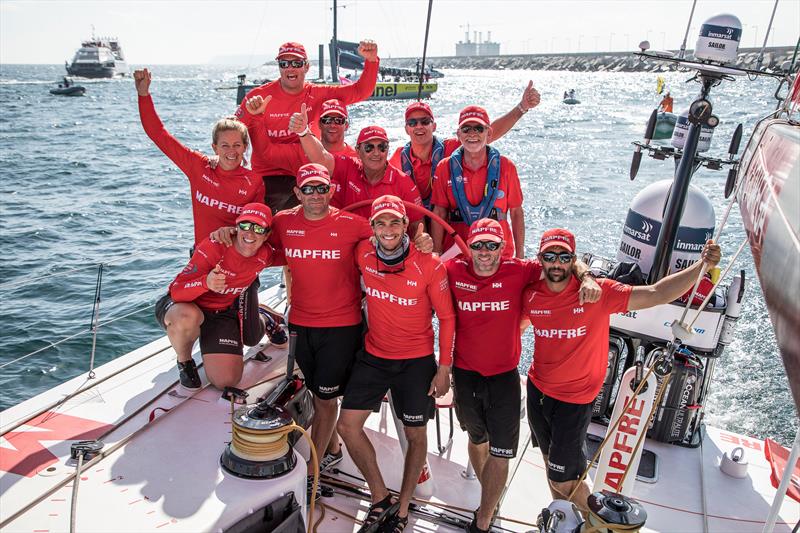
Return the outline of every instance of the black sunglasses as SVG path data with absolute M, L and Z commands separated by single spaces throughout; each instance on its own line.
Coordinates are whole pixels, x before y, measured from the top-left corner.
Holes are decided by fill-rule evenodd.
M 559 262 L 564 264 L 568 263 L 573 259 L 574 255 L 570 253 L 564 252 L 560 253 L 550 252 L 545 252 L 540 254 L 540 258 L 541 258 L 543 262 L 554 263 L 557 258 Z
M 500 248 L 501 243 L 492 241 L 476 241 L 469 245 L 470 248 L 477 251 L 485 248 L 489 251 L 495 251 Z
M 330 185 L 326 184 L 320 184 L 318 185 L 304 185 L 299 188 L 303 195 L 310 195 L 315 192 L 319 194 L 327 194 L 330 190 Z
M 364 148 L 365 153 L 371 153 L 376 147 L 383 153 L 387 152 L 389 147 L 388 143 L 381 143 L 376 145 L 371 143 L 369 144 L 362 144 L 363 150 Z
M 418 119 L 414 118 L 406 120 L 406 125 L 410 127 L 416 127 L 418 123 L 424 126 L 428 126 L 434 122 L 432 118 L 428 117 Z
M 320 123 L 324 125 L 334 124 L 339 125 L 343 125 L 347 123 L 347 118 L 343 117 L 338 117 L 326 116 L 320 118 Z
M 481 134 L 487 129 L 482 125 L 465 125 L 460 127 L 460 131 L 464 134 L 468 134 L 474 132 Z
M 303 60 L 278 60 L 278 65 L 280 69 L 293 68 L 300 68 L 302 67 L 307 63 Z
M 238 228 L 243 231 L 252 231 L 258 235 L 262 235 L 268 232 L 269 228 L 260 225 L 252 222 L 243 221 L 238 223 Z

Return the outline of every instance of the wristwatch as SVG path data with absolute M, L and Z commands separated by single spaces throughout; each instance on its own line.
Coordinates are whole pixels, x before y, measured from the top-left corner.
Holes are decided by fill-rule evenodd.
M 584 281 L 584 279 L 587 275 L 596 280 L 598 278 L 597 277 L 592 271 L 587 269 L 587 270 L 582 273 L 578 278 L 580 282 Z
M 309 126 L 305 126 L 307 127 L 303 130 L 303 132 L 296 134 L 300 137 L 303 137 L 307 135 L 310 131 L 310 130 Z

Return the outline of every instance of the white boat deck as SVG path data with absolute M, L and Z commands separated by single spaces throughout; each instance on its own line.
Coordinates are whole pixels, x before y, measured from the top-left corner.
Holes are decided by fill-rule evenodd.
M 103 437 L 105 457 L 89 461 L 81 476 L 76 508 L 76 532 L 221 531 L 291 490 L 301 506 L 305 505 L 305 470 L 302 458 L 293 471 L 277 479 L 259 481 L 240 479 L 223 471 L 218 460 L 230 438 L 230 404 L 219 399 L 219 391 L 208 386 L 191 396 L 176 383 L 175 355 L 165 337 L 100 367 L 90 385 L 84 375 L 0 413 L 0 519 L 2 531 L 47 533 L 68 530 L 75 464 L 68 458 L 71 441 Z M 761 441 L 710 428 L 701 448 L 690 449 L 648 441 L 645 446 L 659 457 L 657 483 L 637 482 L 633 495 L 647 508 L 647 531 L 704 531 L 703 490 L 705 494 L 708 531 L 761 531 L 774 495 Z M 520 456 L 511 463 L 512 477 L 496 523 L 498 531 L 531 531 L 541 509 L 551 502 L 539 448 L 523 447 L 528 438 L 527 421 L 522 418 Z M 428 426 L 433 501 L 468 519 L 479 503 L 480 485 L 460 475 L 467 468 L 466 435 L 456 426 L 453 443 L 441 457 L 436 449 L 435 421 Z M 399 488 L 403 459 L 387 403 L 368 419 L 367 428 L 388 487 Z M 318 532 L 355 532 L 370 502 L 338 492 L 331 498 L 321 498 L 326 508 Z M 285 370 L 285 352 L 269 348 L 272 362 L 247 361 L 244 379 L 249 386 L 271 378 L 249 391 L 251 402 L 280 380 Z M 749 465 L 748 478 L 734 480 L 717 468 L 723 453 L 743 445 Z M 789 532 L 800 519 L 800 504 L 786 498 L 775 531 Z M 409 531 L 454 530 L 413 516 Z M 359 475 L 348 456 L 337 466 L 344 472 Z M 440 409 L 443 438 L 447 439 L 449 411 Z M 602 436 L 606 428 L 593 424 L 591 431 Z M 307 455 L 307 447 L 302 440 L 297 452 Z M 359 483 L 354 478 L 336 474 L 342 480 Z M 29 420 L 43 409 L 48 414 Z

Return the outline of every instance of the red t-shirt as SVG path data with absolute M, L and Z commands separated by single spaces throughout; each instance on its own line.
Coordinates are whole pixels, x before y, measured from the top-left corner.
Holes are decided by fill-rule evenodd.
M 415 184 L 404 174 L 392 165 L 388 165 L 381 181 L 373 185 L 367 182 L 362 162 L 358 159 L 338 155 L 335 159 L 335 166 L 332 178 L 332 185 L 336 188 L 331 204 L 343 208 L 361 200 L 373 200 L 383 195 L 394 195 L 404 200 L 421 206 L 422 202 Z M 353 211 L 367 219 L 371 212 L 371 206 L 367 205 Z M 411 223 L 423 218 L 422 214 L 408 210 L 408 217 Z
M 515 165 L 507 158 L 501 155 L 499 189 L 498 197 L 494 205 L 497 210 L 506 214 L 506 219 L 499 221 L 504 230 L 506 245 L 503 252 L 503 257 L 513 257 L 515 250 L 514 240 L 508 220 L 508 211 L 513 208 L 521 207 L 523 199 L 519 179 Z M 450 178 L 449 157 L 442 160 L 435 171 L 431 204 L 435 206 L 443 207 L 449 211 L 457 208 Z M 487 183 L 488 160 L 478 169 L 471 169 L 465 163 L 463 167 L 464 187 L 468 201 L 473 204 L 478 204 L 485 194 Z M 466 240 L 469 226 L 463 222 L 451 222 L 452 226 L 461 237 Z M 452 239 L 447 235 L 443 250 L 449 248 L 452 244 Z
M 454 357 L 454 367 L 474 371 L 486 377 L 517 369 L 521 353 L 520 324 L 523 291 L 527 285 L 540 279 L 542 267 L 537 261 L 523 260 L 512 258 L 501 260 L 497 273 L 486 277 L 475 274 L 470 260 L 460 256 L 446 262 L 449 284 L 454 300 L 457 320 Z
M 426 159 L 419 158 L 415 155 L 412 147 L 410 154 L 410 158 L 413 170 L 411 175 L 415 182 L 422 198 L 426 199 L 431 196 L 434 171 L 432 167 L 432 157 L 433 149 Z M 443 158 L 449 157 L 461 144 L 457 138 L 449 138 L 443 140 L 444 150 Z M 396 149 L 389 162 L 392 165 L 403 171 L 401 155 L 404 145 Z
M 290 323 L 308 327 L 336 327 L 356 325 L 361 322 L 361 291 L 354 253 L 357 243 L 372 236 L 370 225 L 364 218 L 332 207 L 328 216 L 319 220 L 309 220 L 304 216 L 302 206 L 282 211 L 273 218 L 270 242 L 278 249 L 282 249 L 292 274 Z
M 627 311 L 631 290 L 630 286 L 608 279 L 597 279 L 602 291 L 601 299 L 597 303 L 580 305 L 578 297 L 580 282 L 572 276 L 566 289 L 556 294 L 549 290 L 544 280 L 538 281 L 526 290 L 523 300 L 524 313 L 530 319 L 533 326 L 535 341 L 534 357 L 528 376 L 544 394 L 562 401 L 577 404 L 587 404 L 594 401 L 602 386 L 607 369 L 610 314 Z
M 155 110 L 151 96 L 139 96 L 138 103 L 141 122 L 146 133 L 162 152 L 188 177 L 190 184 L 194 225 L 195 245 L 208 237 L 210 233 L 224 226 L 233 226 L 244 205 L 253 202 L 263 202 L 266 194 L 261 176 L 242 166 L 230 171 L 223 170 L 219 165 L 214 170 L 208 165 L 208 157 L 183 145 L 166 130 Z
M 334 85 L 306 83 L 298 94 L 290 94 L 284 91 L 279 79 L 252 89 L 245 97 L 236 112 L 237 118 L 247 125 L 253 145 L 253 169 L 260 176 L 296 174 L 295 162 L 282 159 L 263 152 L 268 143 L 295 143 L 297 148 L 302 152 L 297 135 L 288 131 L 289 119 L 293 113 L 300 111 L 303 103 L 307 104 L 309 125 L 314 135 L 320 137 L 320 132 L 318 124 L 323 102 L 330 99 L 337 99 L 346 106 L 369 98 L 375 87 L 377 76 L 379 61 L 366 61 L 361 75 L 355 83 L 348 85 Z M 257 95 L 265 97 L 271 94 L 272 98 L 260 120 L 246 110 L 246 101 Z
M 229 308 L 242 292 L 247 289 L 265 267 L 283 263 L 282 254 L 275 251 L 269 244 L 265 243 L 253 257 L 244 257 L 237 251 L 235 246 L 227 246 L 219 242 L 207 238 L 198 244 L 188 264 L 171 284 L 169 290 L 171 298 L 176 302 L 193 302 L 205 311 L 217 311 Z M 221 272 L 226 275 L 226 288 L 223 294 L 209 290 L 207 283 L 207 276 L 218 264 L 221 268 Z
M 362 275 L 366 293 L 369 331 L 366 336 L 366 349 L 370 354 L 387 359 L 409 359 L 425 356 L 433 353 L 434 332 L 432 326 L 431 309 L 435 310 L 439 320 L 439 360 L 441 365 L 450 365 L 452 361 L 453 338 L 455 327 L 455 317 L 452 300 L 448 286 L 446 269 L 437 256 L 418 252 L 412 244 L 405 259 L 402 272 L 381 273 L 374 245 L 368 241 L 363 241 L 357 247 L 356 260 Z

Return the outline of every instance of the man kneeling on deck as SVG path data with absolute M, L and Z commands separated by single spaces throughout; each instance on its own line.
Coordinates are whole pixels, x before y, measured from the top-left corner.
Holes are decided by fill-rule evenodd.
M 360 532 L 374 532 L 384 523 L 384 531 L 400 532 L 407 526 L 410 499 L 425 461 L 427 450 L 426 425 L 435 408 L 433 396 L 442 397 L 449 389 L 455 318 L 445 267 L 436 256 L 423 254 L 410 245 L 407 233 L 408 221 L 404 205 L 398 197 L 386 195 L 376 199 L 372 205 L 370 221 L 374 232 L 374 243 L 364 240 L 357 246 L 356 257 L 366 291 L 368 332 L 365 341 L 365 352 L 355 365 L 345 392 L 338 427 L 350 455 L 368 483 L 372 498 L 372 504 Z M 395 414 L 403 423 L 408 445 L 398 503 L 393 499 L 386 487 L 379 468 L 375 450 L 363 429 L 369 414 L 379 406 L 387 390 L 391 391 Z M 432 308 L 439 318 L 439 362 L 438 369 L 433 353 L 434 334 L 431 321 Z
M 176 353 L 181 384 L 188 389 L 198 389 L 202 385 L 192 356 L 192 346 L 198 338 L 207 376 L 212 385 L 219 388 L 236 385 L 242 377 L 243 365 L 243 345 L 256 345 L 264 335 L 265 325 L 259 309 L 257 294 L 258 284 L 252 284 L 264 268 L 275 263 L 283 264 L 283 258 L 267 242 L 272 217 L 268 206 L 258 203 L 245 204 L 236 222 L 239 232 L 231 247 L 207 237 L 198 244 L 188 264 L 170 285 L 169 292 L 156 303 L 155 312 L 157 320 L 165 330 Z
M 508 476 L 509 459 L 516 457 L 519 435 L 521 400 L 520 376 L 517 369 L 521 352 L 519 321 L 524 288 L 542 277 L 542 267 L 538 261 L 501 257 L 507 244 L 501 224 L 495 220 L 483 217 L 471 225 L 467 242 L 470 249 L 470 257 L 457 256 L 446 263 L 449 284 L 456 306 L 457 321 L 453 367 L 455 408 L 461 426 L 469 435 L 468 454 L 481 486 L 481 502 L 468 531 L 480 533 L 488 530 Z M 577 261 L 573 273 L 581 281 L 581 298 L 587 302 L 597 301 L 600 296 L 599 286 L 591 277 L 585 264 Z
M 701 253 L 702 259 L 690 267 L 666 277 L 649 286 L 631 286 L 608 279 L 598 280 L 603 290 L 598 303 L 584 305 L 578 299 L 578 284 L 568 273 L 576 260 L 574 235 L 567 230 L 558 228 L 546 231 L 542 237 L 538 256 L 546 277 L 528 287 L 523 298 L 523 320 L 532 322 L 535 341 L 535 351 L 527 382 L 527 409 L 530 427 L 541 448 L 551 492 L 555 499 L 570 499 L 584 512 L 588 511 L 589 486 L 585 481 L 578 483 L 587 465 L 585 441 L 594 401 L 602 386 L 607 367 L 610 314 L 642 309 L 672 302 L 691 288 L 704 263 L 710 270 L 721 260 L 720 247 L 709 240 Z

